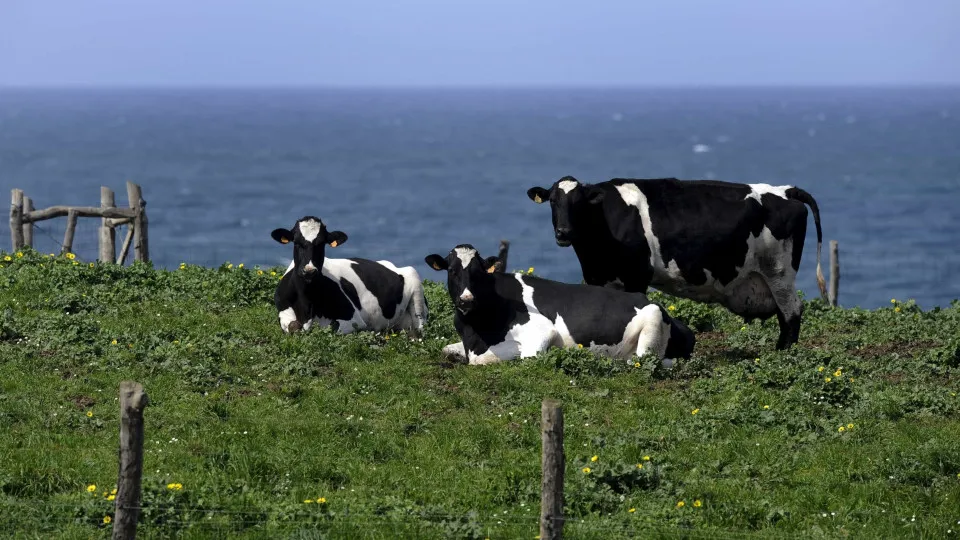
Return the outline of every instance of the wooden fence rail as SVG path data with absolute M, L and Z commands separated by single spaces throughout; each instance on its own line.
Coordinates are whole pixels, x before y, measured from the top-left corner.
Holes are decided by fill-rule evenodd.
M 34 234 L 34 223 L 59 217 L 67 216 L 67 224 L 61 248 L 61 253 L 72 252 L 77 220 L 81 217 L 101 217 L 98 257 L 100 261 L 123 264 L 132 242 L 134 249 L 134 261 L 149 261 L 148 236 L 148 221 L 146 211 L 146 202 L 143 198 L 141 187 L 133 182 L 126 182 L 129 208 L 119 208 L 115 206 L 114 192 L 109 187 L 101 187 L 100 207 L 67 206 L 59 205 L 37 210 L 33 206 L 33 201 L 19 189 L 13 189 L 11 197 L 10 224 L 12 250 L 17 251 L 26 246 L 33 246 Z M 116 254 L 115 231 L 118 226 L 127 226 L 128 230 L 119 258 Z

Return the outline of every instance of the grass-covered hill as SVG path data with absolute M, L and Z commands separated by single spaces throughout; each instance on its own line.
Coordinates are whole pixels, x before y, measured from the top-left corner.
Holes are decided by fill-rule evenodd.
M 652 363 L 616 363 L 581 350 L 552 351 L 537 358 L 482 367 L 448 365 L 439 359 L 441 346 L 456 340 L 445 288 L 427 282 L 431 319 L 423 341 L 372 333 L 339 336 L 323 330 L 292 336 L 281 335 L 271 299 L 280 269 L 183 267 L 170 271 L 96 264 L 26 252 L 0 254 L 0 529 L 6 537 L 108 538 L 117 465 L 120 380 L 143 382 L 152 402 L 145 412 L 144 506 L 139 531 L 144 538 L 379 538 L 384 537 L 535 538 L 538 527 L 540 475 L 540 403 L 547 396 L 563 401 L 566 427 L 568 538 L 670 537 L 941 538 L 957 534 L 960 523 L 960 306 L 925 311 L 897 299 L 881 310 L 831 309 L 818 300 L 807 302 L 800 344 L 788 352 L 775 352 L 776 320 L 748 325 L 722 309 L 654 295 L 699 333 L 695 357 L 666 372 Z

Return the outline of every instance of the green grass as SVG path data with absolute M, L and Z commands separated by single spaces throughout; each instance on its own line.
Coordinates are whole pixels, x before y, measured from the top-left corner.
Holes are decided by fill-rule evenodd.
M 144 384 L 152 402 L 145 412 L 144 506 L 139 531 L 144 538 L 361 538 L 412 537 L 532 538 L 538 534 L 541 400 L 547 396 L 563 401 L 566 429 L 568 538 L 784 537 L 941 538 L 960 528 L 960 306 L 923 312 L 908 301 L 877 310 L 831 309 L 818 300 L 807 302 L 800 344 L 788 352 L 775 352 L 776 320 L 748 325 L 720 308 L 653 295 L 699 331 L 696 355 L 668 372 L 645 360 L 637 367 L 576 351 L 555 350 L 532 359 L 482 367 L 452 366 L 439 360 L 441 347 L 456 340 L 445 288 L 426 283 L 432 318 L 422 343 L 371 332 L 339 337 L 324 330 L 293 336 L 281 335 L 271 297 L 278 277 L 256 269 L 187 267 L 173 271 L 80 264 L 27 251 L 22 258 L 0 253 L 0 530 L 7 537 L 107 538 L 112 505 L 104 496 L 116 483 L 120 381 L 130 379 Z

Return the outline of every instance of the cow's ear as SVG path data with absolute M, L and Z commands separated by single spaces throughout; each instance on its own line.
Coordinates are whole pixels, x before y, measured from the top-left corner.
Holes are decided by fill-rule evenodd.
M 333 231 L 327 233 L 326 238 L 327 244 L 334 248 L 346 242 L 347 240 L 347 235 L 341 231 Z
M 293 235 L 291 231 L 281 228 L 279 228 L 272 231 L 271 235 L 274 240 L 282 244 L 286 244 L 293 241 Z
M 549 199 L 549 191 L 541 187 L 533 187 L 528 190 L 527 194 L 530 199 L 539 204 Z
M 446 259 L 437 254 L 432 254 L 425 257 L 425 261 L 427 265 L 434 269 L 438 271 L 447 270 L 449 266 Z
M 597 204 L 603 201 L 605 196 L 605 192 L 601 189 L 596 187 L 592 187 L 587 193 L 586 195 L 588 203 L 593 204 Z
M 484 267 L 488 273 L 494 273 L 503 271 L 503 265 L 502 261 L 499 257 L 495 256 L 489 256 L 484 261 Z

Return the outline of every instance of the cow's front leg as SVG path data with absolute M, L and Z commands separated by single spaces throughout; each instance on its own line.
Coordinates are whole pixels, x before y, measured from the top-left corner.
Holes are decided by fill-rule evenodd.
M 461 363 L 465 364 L 468 363 L 468 358 L 464 346 L 462 342 L 457 342 L 459 343 L 450 344 L 442 348 L 442 357 L 447 360 L 457 363 Z

